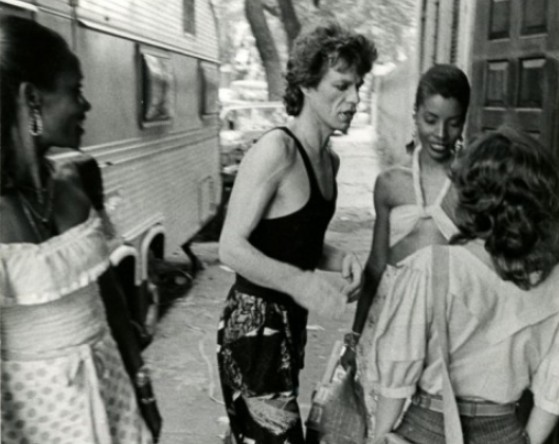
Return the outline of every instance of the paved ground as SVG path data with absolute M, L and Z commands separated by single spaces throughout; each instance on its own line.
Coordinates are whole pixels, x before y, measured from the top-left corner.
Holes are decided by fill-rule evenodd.
M 146 359 L 152 367 L 154 384 L 164 422 L 161 444 L 220 444 L 227 427 L 227 420 L 221 398 L 215 354 L 216 329 L 225 296 L 233 280 L 233 274 L 219 263 L 216 242 L 194 243 L 193 250 L 206 267 L 197 276 L 193 286 L 185 295 L 177 299 L 161 321 L 154 341 L 146 351 Z M 347 136 L 337 136 L 333 138 L 334 149 L 341 155 L 342 163 L 338 178 L 339 190 L 338 210 L 327 234 L 327 240 L 342 248 L 355 251 L 364 262 L 367 256 L 371 240 L 372 216 L 372 186 L 382 164 L 375 154 L 372 128 L 366 127 L 353 130 Z M 304 416 L 308 412 L 313 386 L 320 380 L 333 345 L 351 325 L 355 305 L 349 307 L 341 321 L 333 321 L 313 316 L 309 319 L 306 368 L 302 371 L 300 403 Z

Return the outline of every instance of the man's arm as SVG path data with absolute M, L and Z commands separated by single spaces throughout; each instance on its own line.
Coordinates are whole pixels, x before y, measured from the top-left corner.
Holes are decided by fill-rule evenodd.
M 331 245 L 325 243 L 320 261 L 317 268 L 326 271 L 340 272 L 342 276 L 348 283 L 340 291 L 349 297 L 349 302 L 354 302 L 354 298 L 361 286 L 363 271 L 362 265 L 354 253 L 344 251 Z

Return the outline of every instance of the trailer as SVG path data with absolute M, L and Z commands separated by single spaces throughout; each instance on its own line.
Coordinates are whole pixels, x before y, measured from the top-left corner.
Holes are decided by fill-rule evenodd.
M 221 186 L 219 152 L 218 84 L 219 80 L 218 39 L 215 15 L 210 0 L 0 0 L 0 14 L 14 14 L 31 18 L 63 35 L 80 59 L 84 76 L 84 93 L 92 105 L 87 121 L 81 152 L 94 158 L 102 171 L 107 209 L 117 230 L 119 241 L 113 245 L 111 257 L 125 290 L 133 317 L 144 333 L 153 331 L 157 311 L 157 291 L 152 282 L 151 259 L 164 257 L 186 248 L 190 241 L 216 213 L 221 199 Z M 55 151 L 57 159 L 71 161 L 84 155 L 67 149 Z

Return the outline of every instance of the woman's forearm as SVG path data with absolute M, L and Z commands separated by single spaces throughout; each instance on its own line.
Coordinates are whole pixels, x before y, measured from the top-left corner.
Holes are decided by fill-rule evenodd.
M 363 330 L 373 301 L 377 290 L 379 279 L 382 274 L 372 270 L 370 268 L 366 268 L 363 275 L 364 275 L 363 284 L 358 301 L 353 323 L 352 327 L 352 331 L 361 334 Z
M 526 430 L 530 438 L 530 444 L 542 444 L 550 434 L 557 422 L 558 416 L 545 411 L 535 405 L 530 414 L 526 429 Z
M 118 283 L 116 274 L 111 267 L 106 272 L 101 275 L 98 280 L 100 291 L 105 307 L 108 323 L 113 337 L 120 352 L 125 367 L 132 380 L 134 380 L 135 374 L 143 365 L 140 346 L 130 321 L 131 317 L 127 306 L 124 294 Z
M 379 395 L 375 418 L 375 438 L 379 438 L 390 432 L 394 429 L 395 425 L 401 414 L 405 403 L 405 398 L 389 398 Z

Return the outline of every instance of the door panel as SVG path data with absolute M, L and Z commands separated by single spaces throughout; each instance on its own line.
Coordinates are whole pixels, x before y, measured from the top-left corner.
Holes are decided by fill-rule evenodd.
M 478 132 L 494 129 L 503 123 L 509 123 L 524 129 L 559 152 L 558 128 L 559 88 L 558 68 L 559 62 L 559 31 L 550 23 L 555 23 L 559 17 L 559 0 L 477 0 L 476 25 L 473 47 L 472 88 L 473 92 L 469 131 L 470 136 Z

